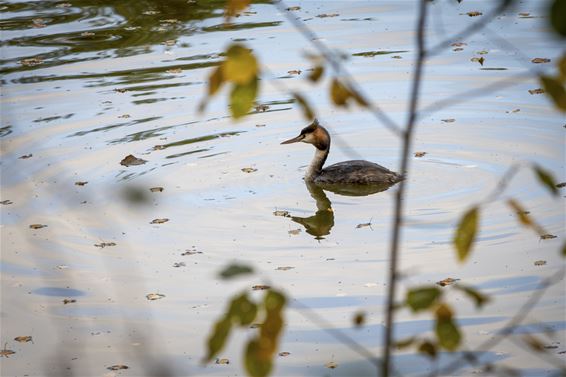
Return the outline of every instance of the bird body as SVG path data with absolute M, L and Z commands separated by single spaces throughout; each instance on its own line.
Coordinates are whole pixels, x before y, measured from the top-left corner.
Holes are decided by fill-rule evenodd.
M 314 157 L 306 172 L 305 181 L 323 185 L 334 185 L 338 184 L 351 185 L 370 185 L 381 184 L 392 185 L 402 180 L 403 176 L 380 165 L 368 161 L 360 160 L 354 160 L 337 163 L 323 168 L 329 153 L 331 139 L 327 130 L 319 124 L 316 118 L 313 123 L 303 129 L 297 137 L 285 141 L 280 144 L 288 144 L 298 142 L 303 142 L 311 144 L 316 148 Z

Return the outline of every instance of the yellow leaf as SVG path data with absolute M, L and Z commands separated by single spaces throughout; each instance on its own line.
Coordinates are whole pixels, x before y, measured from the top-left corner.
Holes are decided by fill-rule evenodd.
M 257 95 L 258 88 L 257 81 L 256 77 L 255 80 L 248 82 L 250 83 L 239 85 L 241 84 L 235 84 L 230 94 L 230 108 L 233 119 L 237 119 L 246 115 L 252 108 Z
M 554 78 L 549 76 L 542 75 L 538 78 L 540 78 L 541 83 L 544 88 L 547 95 L 551 97 L 557 109 L 559 109 L 564 112 L 566 112 L 566 90 L 560 81 Z
M 311 82 L 318 82 L 319 80 L 322 76 L 324 72 L 324 67 L 321 65 L 317 65 L 309 75 L 308 78 Z
M 224 78 L 222 66 L 221 64 L 220 66 L 216 67 L 209 77 L 208 95 L 213 96 L 221 87 L 224 82 Z
M 453 241 L 453 243 L 456 248 L 458 260 L 462 262 L 468 257 L 476 237 L 478 224 L 479 212 L 478 207 L 473 207 L 464 214 L 458 225 Z
M 310 122 L 311 121 L 316 117 L 313 110 L 303 96 L 297 93 L 293 93 L 293 96 L 302 109 L 305 119 Z
M 229 22 L 231 18 L 237 15 L 249 6 L 251 0 L 228 0 L 227 3 L 225 11 L 225 18 L 227 22 Z
M 527 227 L 531 228 L 541 236 L 547 232 L 539 225 L 529 216 L 527 211 L 519 204 L 519 202 L 513 199 L 508 199 L 507 203 L 514 211 L 520 223 Z
M 225 80 L 244 85 L 255 79 L 258 72 L 258 65 L 255 57 L 250 50 L 239 44 L 233 44 L 228 49 L 226 53 L 227 57 L 223 65 L 222 73 Z
M 334 78 L 331 85 L 331 98 L 334 104 L 345 107 L 347 106 L 347 102 L 351 95 L 351 94 L 347 87 L 342 84 L 338 79 Z

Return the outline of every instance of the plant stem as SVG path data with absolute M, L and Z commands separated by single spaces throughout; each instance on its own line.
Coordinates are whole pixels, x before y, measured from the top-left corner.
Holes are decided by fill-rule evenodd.
M 391 369 L 391 353 L 393 338 L 394 310 L 397 280 L 397 268 L 399 256 L 399 248 L 403 211 L 404 200 L 406 189 L 407 181 L 403 179 L 400 183 L 395 196 L 395 211 L 393 223 L 392 236 L 390 252 L 390 263 L 387 298 L 386 313 L 386 323 L 385 327 L 382 371 L 381 376 L 388 377 Z M 426 56 L 425 45 L 425 35 L 426 13 L 427 0 L 420 0 L 418 17 L 417 22 L 417 34 L 416 38 L 417 56 L 410 95 L 409 114 L 406 127 L 403 134 L 403 143 L 401 157 L 401 163 L 399 171 L 404 174 L 408 173 L 409 156 L 411 151 L 413 132 L 417 117 L 417 111 L 422 75 L 422 70 Z

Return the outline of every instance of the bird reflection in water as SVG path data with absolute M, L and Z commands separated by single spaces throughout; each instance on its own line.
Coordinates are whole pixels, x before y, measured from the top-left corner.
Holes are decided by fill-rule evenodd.
M 317 212 L 312 216 L 306 217 L 294 216 L 290 216 L 293 221 L 303 226 L 308 234 L 312 235 L 316 240 L 322 240 L 325 236 L 329 235 L 331 230 L 334 225 L 334 213 L 331 202 L 326 195 L 325 190 L 333 192 L 338 195 L 351 196 L 365 196 L 381 192 L 386 190 L 395 184 L 354 185 L 346 185 L 342 184 L 334 185 L 315 184 L 314 182 L 305 181 L 305 184 L 311 196 L 316 202 Z

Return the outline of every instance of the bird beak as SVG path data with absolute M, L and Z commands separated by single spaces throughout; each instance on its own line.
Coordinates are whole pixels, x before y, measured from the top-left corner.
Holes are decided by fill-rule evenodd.
M 299 135 L 296 137 L 282 142 L 279 144 L 289 144 L 299 142 L 303 140 L 304 139 L 304 135 Z

